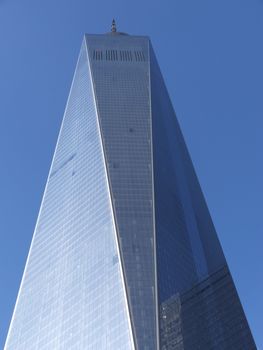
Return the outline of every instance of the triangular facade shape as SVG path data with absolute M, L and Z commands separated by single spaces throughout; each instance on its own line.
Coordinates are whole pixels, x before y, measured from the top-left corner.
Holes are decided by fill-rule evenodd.
M 155 291 L 155 244 L 153 194 L 153 174 L 151 128 L 150 84 L 149 65 L 149 42 L 147 38 L 125 36 L 105 38 L 105 41 L 99 36 L 86 35 L 100 123 L 105 155 L 110 183 L 124 270 L 132 321 L 138 349 L 148 346 L 149 349 L 156 349 L 156 317 L 157 307 Z M 105 55 L 105 59 L 99 59 L 95 56 L 101 53 Z M 136 51 L 138 62 L 133 56 Z
M 160 349 L 165 350 L 174 349 L 178 350 L 207 349 L 215 350 L 244 349 L 249 350 L 256 349 L 245 315 L 240 302 L 211 218 L 188 152 L 155 56 L 151 47 L 150 51 L 151 63 L 151 90 L 152 124 L 155 214 L 158 291 L 160 334 Z
M 56 349 L 75 350 L 191 350 L 195 349 L 218 350 L 251 350 L 256 348 L 200 187 L 156 59 L 148 37 L 127 35 L 116 32 L 115 25 L 113 32 L 105 35 L 85 35 L 71 89 L 24 274 L 4 350 L 52 350 Z
M 130 320 L 116 233 L 116 229 L 103 151 L 91 74 L 87 53 L 86 43 L 84 39 L 81 50 L 58 141 L 39 215 L 27 263 L 9 332 L 5 349 L 29 350 L 44 349 L 134 349 Z

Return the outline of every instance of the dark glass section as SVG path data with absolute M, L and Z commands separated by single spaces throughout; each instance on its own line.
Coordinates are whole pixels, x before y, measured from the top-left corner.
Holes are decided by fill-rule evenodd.
M 153 148 L 155 211 L 157 247 L 157 258 L 158 292 L 160 308 L 159 314 L 161 346 L 161 350 L 180 349 L 188 350 L 197 349 L 255 349 L 255 345 L 231 277 L 207 207 L 173 109 L 154 54 L 151 49 L 151 96 L 153 139 Z
M 153 218 L 152 150 L 151 145 L 151 117 L 150 104 L 148 39 L 144 37 L 87 35 L 86 37 L 91 65 L 105 154 L 110 182 L 116 220 L 126 280 L 127 289 L 135 336 L 138 349 L 156 350 L 156 312 L 155 289 L 154 241 Z M 94 58 L 93 52 L 102 51 L 102 61 Z
M 165 302 L 161 304 L 160 311 L 160 326 L 162 343 L 161 350 L 201 349 L 212 350 L 233 350 L 256 349 L 255 345 L 230 274 L 226 266 L 195 285 L 185 293 L 179 293 L 170 298 Z

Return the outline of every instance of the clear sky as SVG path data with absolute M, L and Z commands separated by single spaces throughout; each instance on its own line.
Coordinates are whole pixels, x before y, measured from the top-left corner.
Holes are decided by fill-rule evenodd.
M 135 0 L 131 1 L 121 0 L 89 0 L 0 0 L 0 129 L 1 169 L 0 202 L 0 348 L 2 348 L 12 313 L 48 172 L 82 38 L 84 33 L 103 33 L 109 31 L 112 18 L 116 18 L 118 29 L 131 34 L 145 34 L 150 36 L 206 198 L 245 311 L 259 349 L 263 349 L 263 265 L 262 250 L 263 242 L 262 205 L 263 189 L 262 183 L 263 175 L 262 151 L 263 146 L 263 0 Z

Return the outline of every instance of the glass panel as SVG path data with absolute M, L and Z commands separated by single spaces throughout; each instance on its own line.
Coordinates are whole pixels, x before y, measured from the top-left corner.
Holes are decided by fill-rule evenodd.
M 151 119 L 149 87 L 149 59 L 148 50 L 149 40 L 145 37 L 137 37 L 117 34 L 108 36 L 94 35 L 86 35 L 90 56 L 102 133 L 104 144 L 117 224 L 120 239 L 127 286 L 128 286 L 130 307 L 132 314 L 138 349 L 156 349 L 156 319 L 154 254 L 153 203 L 151 142 Z M 93 51 L 100 51 L 105 59 L 101 60 L 93 59 Z M 115 51 L 115 56 L 111 55 Z
M 65 114 L 64 120 L 48 182 L 27 266 L 12 323 L 6 349 L 32 350 L 55 349 L 133 349 L 132 345 L 119 261 L 110 199 L 95 107 L 85 45 L 85 42 L 82 47 L 71 92 Z
M 190 350 L 194 349 L 229 350 L 243 349 L 251 350 L 256 348 L 224 257 L 209 213 L 190 158 L 156 60 L 151 50 L 151 85 L 153 132 L 153 148 L 157 247 L 158 277 L 158 292 L 160 307 L 160 321 L 161 349 Z

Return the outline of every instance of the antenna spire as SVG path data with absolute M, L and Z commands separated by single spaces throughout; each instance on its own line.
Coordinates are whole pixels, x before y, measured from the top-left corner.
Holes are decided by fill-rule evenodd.
M 111 32 L 115 33 L 117 31 L 115 19 L 113 19 L 112 22 L 111 28 Z

